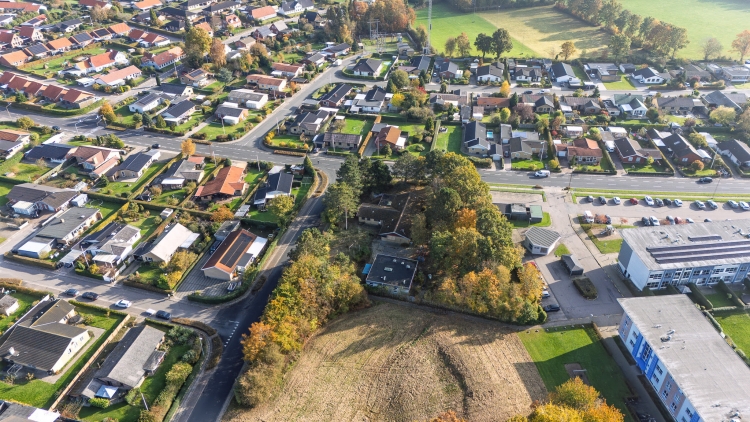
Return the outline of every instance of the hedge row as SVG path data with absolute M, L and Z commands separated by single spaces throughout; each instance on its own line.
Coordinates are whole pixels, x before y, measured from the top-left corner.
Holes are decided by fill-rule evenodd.
M 83 269 L 75 268 L 75 272 L 79 275 L 97 279 L 102 280 L 104 279 L 104 276 L 100 274 L 94 274 L 90 272 L 87 268 Z
M 43 297 L 48 295 L 52 296 L 55 294 L 51 292 L 39 290 L 22 286 L 19 284 L 15 284 L 15 279 L 0 279 L 0 287 L 8 289 L 15 290 L 16 292 L 28 294 L 34 296 L 38 296 Z M 11 280 L 13 281 L 7 282 L 3 280 Z
M 369 131 L 366 136 L 364 140 L 358 150 L 358 156 L 363 157 L 367 146 L 372 136 L 372 131 Z M 382 116 L 378 114 L 374 120 L 374 124 L 377 124 L 381 122 Z M 433 145 L 435 144 L 433 141 Z
M 211 337 L 211 346 L 212 348 L 206 368 L 208 370 L 213 369 L 219 362 L 223 353 L 224 347 L 221 338 L 217 335 Z
M 212 327 L 202 322 L 186 318 L 182 318 L 176 317 L 178 318 L 172 318 L 172 322 L 179 324 L 188 326 L 199 329 L 205 332 L 210 336 L 217 335 L 217 331 Z
M 713 305 L 702 293 L 698 288 L 695 283 L 686 284 L 691 291 L 694 301 L 707 310 L 713 310 Z
M 233 291 L 225 295 L 219 296 L 204 296 L 198 293 L 192 293 L 188 295 L 188 300 L 206 304 L 217 304 L 227 302 L 232 300 L 241 296 L 248 290 L 250 286 L 250 282 L 243 281 L 239 287 Z
M 153 127 L 145 127 L 145 130 L 151 132 L 167 135 L 176 136 L 176 137 L 183 136 L 187 133 L 183 131 L 174 131 L 166 129 L 161 129 Z
M 4 254 L 6 259 L 12 260 L 26 264 L 43 268 L 50 270 L 56 270 L 56 265 L 54 262 L 28 257 L 17 255 L 9 251 Z
M 300 157 L 305 157 L 307 154 L 304 152 L 297 151 L 291 150 L 284 150 L 277 149 L 273 150 L 274 155 L 275 154 Z
M 0 104 L 5 105 L 11 104 L 16 107 L 41 113 L 59 116 L 75 116 L 88 113 L 101 105 L 104 100 L 100 100 L 85 107 L 80 109 L 73 109 L 65 110 L 45 108 L 36 104 L 9 102 L 4 100 L 0 100 Z
M 124 286 L 126 286 L 150 291 L 163 294 L 168 294 L 174 292 L 171 290 L 164 290 L 150 284 L 140 283 L 126 279 L 122 282 Z
M 125 317 L 130 315 L 125 312 L 102 307 L 89 303 L 81 302 L 73 300 L 68 301 L 77 307 L 85 308 L 90 309 L 96 310 L 100 312 L 112 314 Z

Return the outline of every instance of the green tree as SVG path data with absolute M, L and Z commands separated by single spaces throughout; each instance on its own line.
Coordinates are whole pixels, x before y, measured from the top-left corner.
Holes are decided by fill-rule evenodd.
M 630 50 L 631 44 L 631 39 L 626 35 L 622 33 L 611 35 L 608 47 L 610 51 L 616 62 L 618 61 L 623 57 L 627 56 Z
M 701 44 L 701 50 L 703 54 L 704 61 L 708 61 L 712 58 L 717 56 L 723 51 L 723 46 L 717 38 L 713 37 L 710 37 L 703 40 Z
M 285 227 L 288 225 L 291 213 L 294 207 L 294 200 L 291 196 L 285 195 L 278 195 L 269 201 L 268 208 L 277 219 L 281 227 Z
M 28 116 L 19 117 L 16 121 L 17 126 L 22 129 L 26 130 L 36 125 L 34 121 L 29 117 Z
M 507 123 L 509 118 L 510 118 L 511 112 L 509 108 L 505 107 L 499 111 L 500 118 L 503 123 Z
M 185 36 L 185 48 L 186 60 L 193 68 L 198 68 L 202 66 L 204 60 L 204 56 L 208 53 L 212 43 L 212 37 L 202 28 L 193 27 L 188 30 Z
M 351 218 L 356 211 L 359 203 L 358 196 L 353 188 L 345 182 L 339 182 L 330 186 L 325 196 L 324 201 L 325 209 L 323 215 L 327 222 L 334 224 L 339 224 L 345 216 Z
M 704 136 L 699 133 L 695 132 L 688 134 L 688 140 L 697 148 L 704 148 L 708 147 L 708 145 L 705 136 Z
M 391 73 L 390 79 L 398 89 L 406 88 L 409 84 L 409 75 L 405 71 L 398 69 Z
M 161 115 L 157 115 L 155 119 L 155 126 L 158 128 L 162 129 L 166 127 L 166 122 L 162 116 Z
M 430 232 L 427 226 L 427 222 L 426 217 L 424 213 L 419 213 L 412 218 L 411 233 L 411 238 L 415 245 L 426 245 L 429 241 L 430 236 Z
M 482 59 L 484 59 L 487 53 L 493 52 L 493 40 L 492 36 L 489 36 L 483 33 L 479 33 L 474 42 L 476 49 L 482 53 Z
M 354 155 L 348 155 L 336 173 L 338 182 L 346 183 L 353 191 L 358 198 L 362 194 L 363 184 L 363 177 L 360 169 L 359 158 Z
M 290 259 L 294 261 L 305 255 L 311 255 L 321 257 L 327 257 L 330 251 L 330 244 L 332 236 L 328 233 L 322 233 L 318 228 L 310 228 L 304 230 L 298 239 L 295 247 L 289 254 Z
M 733 108 L 725 106 L 720 106 L 710 112 L 710 118 L 712 122 L 718 123 L 724 125 L 728 125 L 736 120 L 736 112 Z
M 156 9 L 152 8 L 150 11 L 150 24 L 153 26 L 158 26 L 158 21 L 159 23 L 158 17 L 156 13 Z
M 445 42 L 445 50 L 446 54 L 448 57 L 452 57 L 454 52 L 456 49 L 456 38 L 452 37 L 449 37 Z
M 577 50 L 574 43 L 571 41 L 565 41 L 561 46 L 560 54 L 561 54 L 564 61 L 567 61 L 570 57 L 574 55 Z
M 499 59 L 504 52 L 510 52 L 513 48 L 513 44 L 509 32 L 505 29 L 499 27 L 492 35 L 492 51 L 496 54 L 496 58 Z

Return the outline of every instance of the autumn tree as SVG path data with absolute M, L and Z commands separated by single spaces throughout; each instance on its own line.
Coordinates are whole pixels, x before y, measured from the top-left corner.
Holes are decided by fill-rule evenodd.
M 458 50 L 459 56 L 464 57 L 468 57 L 471 52 L 471 43 L 466 33 L 462 32 L 456 39 L 456 49 Z
M 724 125 L 728 125 L 736 120 L 736 112 L 733 108 L 725 106 L 720 106 L 710 112 L 709 117 L 712 122 L 717 123 Z
M 452 57 L 457 45 L 456 40 L 457 39 L 453 37 L 449 37 L 445 42 L 445 50 L 446 54 L 448 57 Z
M 107 19 L 108 18 L 107 11 L 98 5 L 96 5 L 91 9 L 90 13 L 90 17 L 93 23 L 94 22 L 101 22 Z
M 392 72 L 389 80 L 399 89 L 406 88 L 409 84 L 409 75 L 404 71 L 399 69 Z
M 19 128 L 26 130 L 30 128 L 35 126 L 37 124 L 30 117 L 26 116 L 22 116 L 16 120 L 16 123 Z M 108 105 L 106 102 L 103 104 Z M 114 115 L 114 112 L 111 113 Z M 110 109 L 111 111 L 111 107 L 110 105 Z
M 708 61 L 712 58 L 717 56 L 723 51 L 723 46 L 717 38 L 713 37 L 709 37 L 704 40 L 701 44 L 701 50 L 703 54 L 704 61 Z
M 530 422 L 585 421 L 618 422 L 624 421 L 624 416 L 619 409 L 606 403 L 594 388 L 583 383 L 581 379 L 576 377 L 569 380 L 557 387 L 554 392 L 549 393 L 548 402 L 535 408 L 533 412 L 526 420 Z
M 230 220 L 234 217 L 234 213 L 226 206 L 221 206 L 212 213 L 211 217 L 211 221 L 216 222 L 222 222 Z
M 379 0 L 370 4 L 363 18 L 359 22 L 366 22 L 375 20 L 379 20 L 379 31 L 386 33 L 406 32 L 407 28 L 414 23 L 416 16 L 415 11 L 405 2 L 401 0 Z
M 631 38 L 624 34 L 620 33 L 611 36 L 608 46 L 610 52 L 616 61 L 618 61 L 629 53 L 631 45 Z
M 740 54 L 740 62 L 744 62 L 744 58 L 750 51 L 750 30 L 744 30 L 743 32 L 739 33 L 736 37 L 732 42 L 732 50 Z
M 209 55 L 213 63 L 217 72 L 226 65 L 226 59 L 225 46 L 221 40 L 217 38 L 213 38 L 211 46 Z
M 510 52 L 513 48 L 513 44 L 509 32 L 503 28 L 498 28 L 492 35 L 492 50 L 495 54 L 497 59 L 501 57 L 504 52 Z
M 691 163 L 691 169 L 696 172 L 701 171 L 705 168 L 705 164 L 701 161 L 700 160 L 696 160 Z
M 285 195 L 280 195 L 271 199 L 267 207 L 276 218 L 280 225 L 280 226 L 285 227 L 289 223 L 289 219 L 294 206 L 294 200 L 291 196 Z
M 504 80 L 501 85 L 499 92 L 501 97 L 503 98 L 507 98 L 510 94 L 511 90 L 510 85 L 508 80 Z
M 192 140 L 192 139 L 189 138 L 182 142 L 180 147 L 183 155 L 183 157 L 188 157 L 194 155 L 196 151 L 196 146 Z
M 197 68 L 201 67 L 204 61 L 204 57 L 209 51 L 212 44 L 212 39 L 208 33 L 204 29 L 196 27 L 192 27 L 187 32 L 185 36 L 185 50 L 186 60 L 192 67 Z
M 575 54 L 577 50 L 573 42 L 571 41 L 565 41 L 561 46 L 560 54 L 562 55 L 563 60 L 567 61 L 571 56 Z

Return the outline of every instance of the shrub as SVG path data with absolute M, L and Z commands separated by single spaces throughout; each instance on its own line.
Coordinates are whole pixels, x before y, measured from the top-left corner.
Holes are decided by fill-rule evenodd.
M 586 278 L 578 278 L 573 280 L 574 284 L 581 294 L 587 299 L 596 299 L 598 295 L 597 289 L 593 284 L 590 279 Z
M 125 399 L 125 400 L 128 404 L 132 406 L 136 406 L 140 404 L 141 400 L 140 388 L 138 387 L 132 389 L 126 394 Z
M 91 398 L 90 400 L 89 398 L 89 403 L 91 406 L 103 409 L 108 407 L 110 403 L 108 399 L 102 398 Z
M 178 362 L 173 365 L 171 369 L 167 372 L 166 376 L 166 380 L 169 385 L 179 388 L 185 381 L 192 371 L 192 367 L 190 364 L 183 362 Z

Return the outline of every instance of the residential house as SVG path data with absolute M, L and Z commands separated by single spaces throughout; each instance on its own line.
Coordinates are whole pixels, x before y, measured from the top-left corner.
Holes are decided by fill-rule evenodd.
M 325 19 L 316 11 L 308 11 L 301 16 L 301 18 L 306 19 L 308 23 L 312 25 L 316 28 L 320 28 L 324 27 L 325 23 Z
M 161 95 L 171 98 L 179 97 L 189 99 L 193 96 L 194 92 L 192 87 L 188 85 L 176 84 L 162 83 L 160 87 L 163 94 Z
M 264 248 L 268 240 L 242 229 L 231 232 L 227 238 L 223 240 L 221 244 L 202 267 L 202 271 L 205 277 L 228 281 L 233 280 L 254 262 L 258 259 Z
M 18 50 L 13 52 L 7 53 L 0 56 L 0 64 L 1 64 L 7 67 L 17 67 L 26 62 L 30 60 L 33 57 L 22 50 Z
M 351 151 L 356 150 L 361 142 L 363 136 L 354 134 L 347 134 L 331 132 L 326 132 L 323 136 L 323 143 L 330 148 L 333 148 Z
M 263 41 L 267 38 L 271 39 L 275 38 L 275 34 L 272 29 L 270 25 L 261 26 L 251 33 L 252 36 L 259 41 Z
M 158 70 L 161 70 L 169 66 L 174 65 L 181 60 L 185 58 L 185 54 L 182 48 L 178 46 L 157 54 L 146 52 L 144 54 L 141 62 L 142 66 L 151 67 Z
M 653 102 L 661 111 L 672 114 L 684 114 L 693 113 L 696 108 L 700 108 L 704 105 L 699 99 L 687 97 L 660 97 L 653 99 Z
M 99 76 L 96 80 L 96 83 L 105 86 L 115 87 L 125 85 L 130 80 L 139 78 L 142 76 L 142 72 L 137 66 L 131 65 L 122 69 L 112 71 L 107 74 Z
M 602 82 L 617 82 L 621 80 L 621 76 L 619 72 L 620 69 L 613 63 L 588 63 L 583 66 L 584 70 L 592 79 L 596 79 Z
M 164 190 L 171 190 L 180 189 L 190 182 L 196 183 L 200 183 L 204 176 L 203 163 L 203 157 L 192 156 L 185 159 L 178 160 L 171 165 L 164 174 L 157 177 L 152 184 L 152 186 L 160 186 Z
M 431 58 L 427 56 L 421 55 L 412 57 L 408 66 L 399 66 L 399 70 L 403 70 L 409 74 L 413 77 L 418 76 L 423 72 L 425 72 L 425 74 L 429 74 L 429 67 L 431 63 Z
M 209 6 L 215 2 L 215 0 L 186 0 L 178 5 L 185 10 L 196 10 L 204 8 Z
M 22 183 L 24 184 L 14 185 L 6 196 L 8 203 L 16 213 L 29 216 L 36 216 L 41 211 L 57 212 L 65 209 L 73 198 L 78 195 L 77 191 L 57 188 L 40 184 L 28 183 Z
M 167 7 L 160 9 L 158 13 L 161 13 L 174 19 L 179 20 L 194 22 L 194 24 L 197 20 L 201 19 L 201 15 L 200 11 L 193 11 L 187 10 L 183 8 L 173 7 Z
M 463 71 L 459 69 L 458 65 L 454 62 L 445 59 L 441 61 L 435 61 L 434 68 L 434 72 L 438 73 L 439 76 L 444 79 L 459 79 L 463 78 Z
M 357 211 L 357 217 L 359 222 L 366 225 L 380 227 L 378 235 L 381 240 L 400 244 L 410 242 L 410 219 L 403 218 L 407 210 L 411 197 L 411 193 L 401 193 L 396 195 L 388 194 L 381 195 L 377 203 L 371 203 L 361 204 Z
M 722 77 L 729 82 L 738 83 L 742 83 L 747 82 L 750 78 L 750 68 L 743 66 L 732 66 L 730 67 L 721 67 L 721 73 Z
M 272 63 L 272 70 L 271 76 L 292 78 L 300 75 L 304 69 L 304 65 L 297 65 L 281 63 Z
M 195 104 L 189 100 L 185 100 L 173 105 L 161 114 L 161 115 L 168 124 L 173 125 L 179 125 L 187 121 L 190 116 L 194 113 L 195 109 Z
M 240 19 L 237 15 L 233 14 L 230 14 L 224 17 L 224 19 L 223 24 L 225 28 L 233 29 L 242 27 L 242 23 Z
M 133 247 L 141 238 L 140 228 L 130 225 L 125 225 L 118 223 L 109 223 L 115 226 L 107 237 L 97 242 L 89 242 L 86 252 L 92 255 L 94 260 L 98 265 L 106 267 L 116 267 L 127 260 L 131 255 L 133 251 Z M 100 239 L 98 235 L 95 239 Z
M 509 145 L 510 157 L 513 159 L 532 159 L 535 154 L 539 155 L 545 152 L 546 146 L 546 142 L 538 139 L 538 135 L 535 139 L 524 138 L 519 136 L 514 136 L 508 141 Z
M 708 71 L 694 64 L 690 63 L 677 70 L 670 70 L 669 73 L 672 78 L 678 77 L 684 75 L 686 81 L 690 82 L 694 80 L 703 81 L 711 81 L 711 73 Z
M 156 47 L 160 47 L 168 45 L 171 41 L 167 38 L 161 35 L 154 33 L 146 33 L 139 41 L 139 45 L 145 48 Z
M 561 83 L 569 82 L 572 79 L 577 79 L 575 73 L 573 69 L 569 64 L 560 62 L 553 64 L 550 68 L 550 78 L 556 82 Z
M 673 134 L 661 140 L 664 145 L 665 155 L 673 159 L 679 166 L 687 166 L 696 161 L 710 161 L 710 156 L 701 150 L 697 150 L 684 138 L 678 134 Z
M 7 160 L 9 158 L 13 156 L 17 153 L 23 150 L 25 144 L 22 142 L 11 141 L 0 139 L 0 156 Z
M 4 31 L 0 33 L 0 44 L 6 49 L 18 48 L 23 45 L 23 41 L 17 33 L 13 32 Z
M 153 150 L 148 152 L 140 152 L 130 155 L 118 165 L 108 172 L 107 177 L 113 181 L 120 179 L 137 179 L 141 177 L 151 164 L 160 158 L 160 152 L 157 150 Z
M 255 44 L 256 40 L 252 37 L 246 37 L 241 39 L 234 42 L 234 45 L 236 49 L 241 50 L 249 50 L 251 46 Z
M 236 104 L 227 102 L 217 107 L 215 112 L 215 116 L 219 119 L 224 121 L 224 124 L 235 125 L 246 119 L 248 116 L 248 109 L 238 107 Z
M 287 26 L 285 21 L 281 20 L 273 23 L 269 26 L 270 30 L 276 35 L 283 33 L 289 30 L 288 26 Z
M 540 69 L 524 67 L 522 68 L 516 68 L 514 75 L 515 80 L 518 82 L 524 82 L 531 83 L 540 82 L 544 73 Z
M 483 107 L 486 112 L 491 112 L 499 109 L 506 108 L 510 107 L 510 98 L 493 97 L 485 96 L 481 96 L 477 98 L 477 106 Z
M 635 70 L 631 75 L 632 78 L 642 84 L 662 84 L 668 81 L 668 74 L 662 74 L 650 67 Z
M 13 24 L 12 23 L 16 18 L 17 17 L 13 14 L 4 14 L 0 15 L 0 25 L 4 26 L 9 25 Z
M 367 285 L 374 287 L 380 287 L 396 294 L 409 294 L 416 273 L 418 262 L 415 260 L 383 254 L 378 254 L 370 267 L 365 281 Z
M 278 92 L 284 90 L 288 82 L 284 79 L 270 77 L 256 74 L 251 74 L 253 75 L 248 75 L 246 79 L 248 83 L 252 85 L 256 85 L 258 89 L 260 89 Z
M 534 101 L 532 107 L 535 113 L 542 114 L 552 113 L 555 109 L 553 98 L 546 95 L 541 95 Z
M 379 75 L 383 67 L 383 62 L 377 59 L 373 59 L 362 59 L 358 61 L 352 69 L 354 75 L 362 76 L 375 77 Z
M 451 93 L 431 93 L 428 102 L 433 108 L 437 107 L 446 108 L 446 105 L 452 105 L 456 107 L 459 107 L 464 105 L 468 105 L 469 101 L 466 94 L 461 94 L 458 90 Z
M 315 4 L 314 6 L 313 0 L 292 0 L 290 1 L 282 2 L 279 8 L 278 12 L 284 16 L 288 17 L 293 15 L 300 14 L 306 11 L 315 9 Z
M 9 328 L 4 334 L 2 343 L 0 347 L 0 354 L 6 362 L 53 374 L 60 372 L 72 358 L 78 354 L 90 340 L 91 336 L 88 329 L 68 324 L 76 314 L 74 306 L 63 300 L 50 300 L 47 295 L 16 323 Z M 44 412 L 34 412 L 37 416 L 44 417 L 44 421 L 53 420 Z M 26 419 L 16 418 L 21 421 Z
M 605 132 L 606 132 L 610 133 L 613 137 L 614 138 L 619 138 L 628 137 L 628 130 L 622 127 L 612 126 L 608 126 Z
M 109 40 L 113 37 L 113 34 L 107 29 L 109 28 L 100 28 L 90 32 L 89 34 L 98 42 Z
M 490 144 L 487 138 L 487 130 L 485 125 L 477 121 L 472 121 L 465 125 L 464 124 L 463 135 L 463 144 L 470 153 L 480 155 L 485 155 L 489 154 L 490 148 Z
M 351 47 L 349 44 L 345 43 L 337 44 L 329 43 L 329 45 L 319 52 L 325 56 L 336 58 L 341 56 L 345 56 L 349 54 Z
M 97 368 L 92 378 L 79 394 L 75 388 L 71 392 L 71 396 L 80 396 L 87 399 L 98 398 L 113 401 L 121 400 L 131 390 L 140 386 L 146 377 L 153 374 L 165 357 L 166 352 L 159 349 L 165 335 L 164 331 L 148 325 L 142 324 L 129 329 L 116 344 L 114 348 Z
M 717 143 L 716 150 L 722 155 L 730 159 L 734 164 L 745 168 L 750 167 L 750 147 L 745 143 L 734 139 Z
M 484 82 L 491 82 L 498 83 L 503 81 L 503 64 L 499 62 L 495 64 L 490 64 L 479 66 L 476 70 L 476 77 L 477 81 Z M 499 63 L 500 67 L 497 66 Z
M 81 19 L 76 18 L 76 19 L 67 20 L 52 26 L 51 28 L 59 32 L 68 33 L 74 32 L 84 23 Z
M 34 80 L 29 82 L 22 91 L 30 98 L 35 98 L 40 97 L 46 86 L 40 82 Z
M 180 249 L 188 249 L 200 235 L 191 231 L 182 225 L 178 223 L 171 226 L 159 235 L 152 243 L 148 251 L 141 256 L 141 259 L 148 262 L 165 263 L 169 263 L 176 252 Z
M 178 19 L 173 19 L 164 24 L 163 28 L 166 30 L 170 32 L 177 32 L 184 31 L 186 28 L 186 24 L 184 20 Z
M 118 65 L 125 65 L 130 62 L 125 53 L 115 50 L 109 50 L 107 52 L 92 56 L 85 60 L 73 64 L 58 73 L 63 74 L 68 74 L 80 76 L 90 73 L 98 73 L 110 67 Z M 49 48 L 50 43 L 48 43 Z
M 71 245 L 74 241 L 97 221 L 101 219 L 102 215 L 97 208 L 72 207 L 52 219 L 40 230 L 34 236 L 33 241 L 40 242 L 44 239 L 48 239 L 52 242 L 52 246 L 56 248 Z M 19 250 L 19 254 L 26 256 L 31 256 L 36 258 L 40 258 L 39 254 L 29 251 L 25 251 L 22 246 Z
M 30 132 L 21 131 L 10 129 L 0 129 L 0 140 L 11 142 L 16 142 L 20 143 L 24 145 L 28 144 L 30 140 Z
M 702 95 L 701 99 L 703 103 L 708 109 L 712 109 L 723 106 L 734 108 L 737 112 L 741 112 L 743 110 L 743 106 L 748 100 L 748 96 L 744 93 L 728 93 L 718 90 L 710 93 Z
M 391 96 L 381 87 L 377 86 L 373 86 L 370 90 L 365 93 L 358 94 L 355 98 L 350 109 L 351 112 L 368 113 L 380 113 L 384 106 L 386 99 Z
M 644 103 L 644 98 L 642 95 L 630 94 L 615 94 L 612 100 L 615 106 L 619 109 L 621 113 L 629 117 L 638 118 L 644 118 L 647 112 L 647 108 Z
M 320 98 L 319 103 L 321 107 L 337 108 L 340 107 L 346 97 L 352 90 L 352 86 L 348 84 L 337 84 Z
M 210 84 L 213 80 L 213 75 L 201 68 L 199 68 L 191 71 L 182 73 L 180 77 L 180 81 L 182 84 L 189 85 L 195 87 L 204 87 Z
M 578 138 L 573 141 L 573 145 L 567 147 L 567 155 L 569 160 L 577 162 L 578 164 L 591 165 L 598 165 L 603 156 L 602 151 L 595 140 L 584 138 Z
M 71 109 L 78 109 L 83 108 L 95 102 L 97 97 L 92 94 L 75 89 L 69 89 L 60 99 L 60 106 Z M 45 90 L 43 96 L 46 97 L 49 86 Z
M 143 114 L 155 108 L 163 102 L 163 99 L 159 94 L 150 93 L 141 97 L 135 102 L 128 105 L 129 110 L 134 113 L 138 113 Z
M 288 129 L 289 133 L 297 135 L 304 134 L 310 136 L 315 135 L 330 116 L 327 111 L 320 110 L 316 112 L 309 112 L 298 114 Z
M 318 68 L 327 62 L 326 59 L 327 56 L 319 52 L 316 52 L 307 54 L 305 58 L 300 61 L 303 63 L 312 65 Z
M 213 179 L 209 181 L 203 186 L 199 186 L 194 196 L 197 200 L 216 202 L 244 195 L 248 187 L 244 180 L 244 168 L 233 166 L 226 166 L 221 169 Z
M 119 162 L 121 150 L 114 149 L 96 146 L 80 146 L 69 153 L 66 157 L 68 159 L 75 159 L 77 164 L 93 179 L 97 179 L 116 166 Z
M 277 14 L 276 10 L 271 6 L 265 6 L 263 7 L 258 7 L 250 11 L 250 16 L 253 20 L 261 22 L 270 19 L 275 18 Z
M 44 23 L 47 19 L 46 15 L 45 14 L 41 14 L 32 18 L 27 21 L 22 23 L 21 26 L 32 26 L 37 27 Z
M 390 150 L 400 151 L 404 149 L 409 135 L 408 132 L 403 131 L 397 126 L 392 126 L 388 125 L 379 129 L 375 138 L 375 143 L 378 151 L 387 145 L 392 149 Z
M 227 98 L 227 100 L 234 103 L 243 104 L 250 109 L 262 109 L 268 101 L 268 95 L 251 90 L 245 89 L 237 89 L 230 92 Z
M 74 46 L 78 48 L 82 48 L 94 42 L 94 38 L 89 34 L 84 32 L 85 33 L 80 33 L 72 36 L 67 39 L 74 45 Z
M 122 37 L 128 34 L 131 30 L 130 26 L 129 26 L 125 23 L 117 23 L 112 25 L 108 28 L 111 33 L 116 37 Z
M 214 34 L 213 29 L 209 23 L 205 22 L 201 22 L 199 23 L 194 25 L 194 27 L 202 29 L 207 32 L 212 38 Z
M 269 201 L 279 196 L 291 196 L 293 179 L 293 175 L 286 172 L 278 168 L 272 170 L 269 174 L 267 180 L 258 189 L 255 194 L 253 201 L 253 205 L 260 209 L 264 209 Z
M 41 159 L 53 166 L 64 163 L 68 154 L 73 150 L 77 148 L 71 145 L 53 143 L 55 144 L 44 144 L 33 147 L 25 153 L 24 160 L 28 162 L 35 162 Z
M 31 56 L 35 59 L 39 59 L 44 58 L 50 55 L 50 50 L 43 44 L 39 43 L 34 45 L 29 46 L 23 50 L 24 53 Z
M 133 3 L 133 7 L 138 10 L 142 11 L 146 11 L 156 7 L 157 8 L 162 6 L 162 3 L 158 0 L 142 0 L 144 1 L 135 2 Z
M 617 152 L 623 165 L 633 163 L 646 163 L 649 157 L 653 158 L 656 161 L 661 161 L 662 155 L 658 149 L 642 148 L 638 142 L 628 137 L 623 137 L 619 138 L 614 138 L 613 140 Z
M 233 1 L 226 1 L 222 2 L 213 3 L 202 11 L 208 16 L 218 14 L 222 14 L 229 13 L 240 8 L 241 3 Z M 239 18 L 237 18 L 237 23 L 239 26 Z M 232 16 L 231 14 L 228 16 Z

